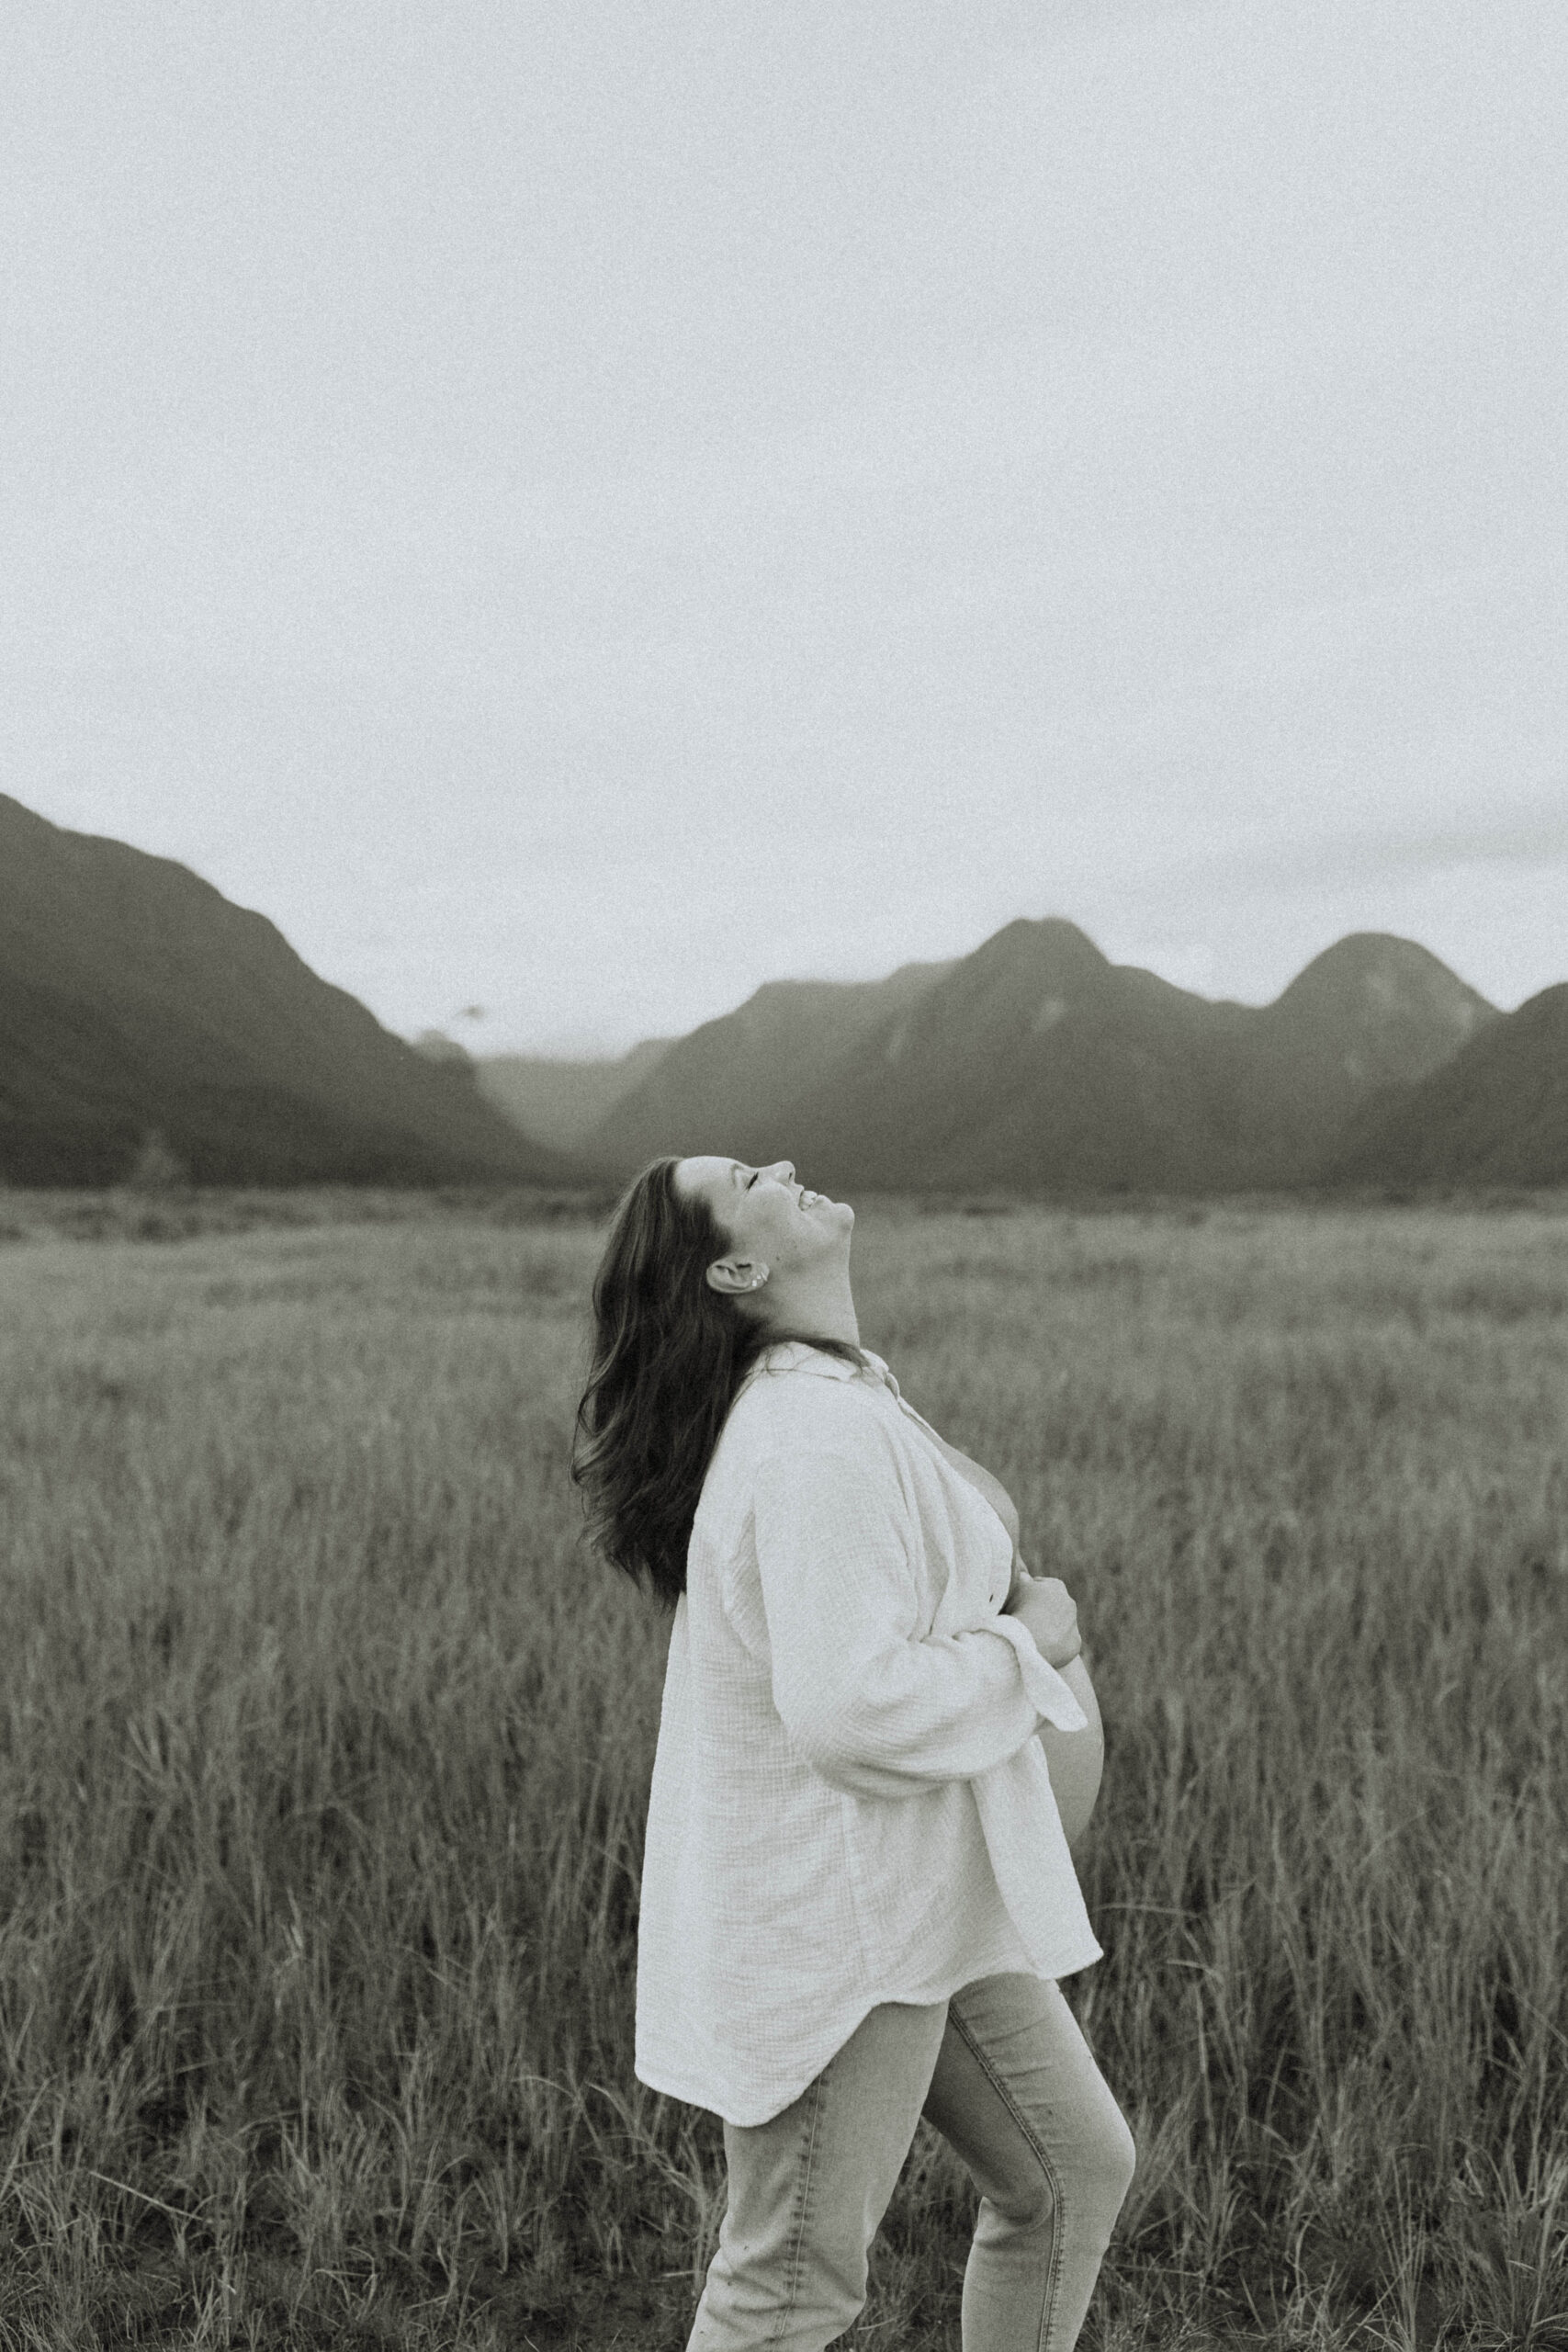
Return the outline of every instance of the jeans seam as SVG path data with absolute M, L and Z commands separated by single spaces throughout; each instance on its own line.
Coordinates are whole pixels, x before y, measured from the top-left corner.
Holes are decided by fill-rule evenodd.
M 789 2257 L 787 2301 L 781 2312 L 778 2324 L 766 2341 L 774 2345 L 782 2338 L 797 2308 L 806 2236 L 810 2216 L 811 2195 L 814 2183 L 814 2163 L 820 2120 L 827 2087 L 828 2069 L 824 2069 L 810 2087 L 807 2126 L 795 2204 L 795 2225 Z
M 950 2020 L 1017 2125 L 1027 2145 L 1039 2162 L 1052 2193 L 1055 2207 L 1051 2257 L 1040 2327 L 1036 2338 L 1036 2352 L 1048 2352 L 1047 2341 L 1054 2315 L 1062 2265 L 1066 2219 L 1066 2200 L 1060 2177 L 1048 2151 L 1012 2095 L 1007 2084 L 953 2004 L 950 2009 Z

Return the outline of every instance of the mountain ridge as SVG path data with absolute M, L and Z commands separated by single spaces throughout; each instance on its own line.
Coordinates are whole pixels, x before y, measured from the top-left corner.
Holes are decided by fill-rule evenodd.
M 570 1181 L 579 1171 L 560 1157 L 528 1143 L 479 1095 L 470 1074 L 439 1067 L 383 1027 L 359 1001 L 314 974 L 265 916 L 237 906 L 190 868 L 107 837 L 69 831 L 0 794 L 0 1173 L 13 1182 L 105 1184 L 122 1180 L 152 1130 L 201 1182 Z
M 1416 1082 L 1501 1015 L 1425 947 L 1390 933 L 1351 933 L 1315 957 L 1265 1007 L 1203 998 L 1138 967 L 1114 965 L 1076 923 L 1055 917 L 1013 919 L 965 956 L 933 966 L 905 966 L 886 982 L 795 984 L 858 992 L 852 1019 L 784 1055 L 757 1018 L 764 990 L 672 1046 L 649 1081 L 630 1087 L 605 1119 L 578 1140 L 582 1157 L 622 1180 L 660 1151 L 725 1151 L 756 1161 L 790 1158 L 821 1188 L 1220 1191 L 1318 1182 L 1351 1111 L 1381 1084 Z
M 618 1057 L 584 1059 L 523 1054 L 492 1055 L 475 1058 L 476 1084 L 493 1106 L 534 1140 L 570 1155 L 622 1096 L 642 1080 L 678 1040 L 671 1038 L 644 1039 Z
M 604 1118 L 579 1141 L 580 1154 L 593 1164 L 629 1171 L 667 1148 L 666 1136 L 691 1136 L 693 1141 L 675 1147 L 689 1152 L 737 1148 L 723 1138 L 739 1131 L 751 1140 L 773 1136 L 785 1105 L 880 1019 L 913 1004 L 950 963 L 902 965 L 882 980 L 860 982 L 785 979 L 762 983 L 736 1011 L 702 1024 L 670 1046 L 652 1069 L 614 1104 Z
M 1330 1170 L 1335 1182 L 1392 1185 L 1549 1185 L 1568 1181 L 1568 982 L 1543 989 L 1463 1044 L 1455 1055 L 1415 1083 L 1380 1089 L 1350 1121 Z
M 1504 1015 L 1417 942 L 1354 932 L 1320 952 L 1265 1006 L 1202 997 L 1137 966 L 1118 965 L 1065 916 L 1015 917 L 964 956 L 905 964 L 876 980 L 774 979 L 682 1037 L 645 1039 L 614 1061 L 575 1064 L 518 1055 L 479 1060 L 439 1033 L 398 1039 L 355 998 L 310 971 L 276 926 L 181 865 L 105 837 L 70 832 L 0 794 L 0 1182 L 100 1184 L 123 1182 L 155 1133 L 168 1164 L 203 1183 L 622 1182 L 660 1152 L 729 1151 L 760 1162 L 789 1158 L 821 1189 L 931 1193 L 1218 1192 L 1371 1183 L 1568 1182 L 1568 982 Z

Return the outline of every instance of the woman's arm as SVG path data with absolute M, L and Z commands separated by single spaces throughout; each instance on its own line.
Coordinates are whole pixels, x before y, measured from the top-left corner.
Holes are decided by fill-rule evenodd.
M 1028 1627 L 1043 1657 L 1058 1669 L 1079 1653 L 1081 1643 L 1075 1603 L 1061 1578 L 1037 1578 L 1026 1574 L 1012 1586 L 1001 1613 L 1013 1616 Z
M 758 1464 L 753 1492 L 754 1538 L 771 1653 L 773 1703 L 795 1744 L 829 1782 L 860 1793 L 908 1796 L 948 1781 L 978 1777 L 1016 1753 L 1047 1716 L 1072 1726 L 1084 1720 L 1078 1703 L 1021 1625 L 996 1622 L 945 1636 L 921 1635 L 912 1547 L 919 1539 L 891 1458 L 881 1458 L 874 1439 L 867 1451 L 812 1446 L 771 1455 Z

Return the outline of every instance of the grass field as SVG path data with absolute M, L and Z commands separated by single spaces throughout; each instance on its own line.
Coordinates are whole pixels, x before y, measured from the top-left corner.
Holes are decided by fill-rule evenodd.
M 0 2346 L 679 2346 L 722 2210 L 717 2124 L 643 2090 L 630 2070 L 640 1825 L 662 1679 L 663 1621 L 581 1548 L 567 1464 L 602 1224 L 382 1202 L 225 1233 L 169 1207 L 78 1217 L 71 1237 L 28 1202 L 2 1204 L 0 1264 Z M 1012 1489 L 1031 1564 L 1077 1593 L 1108 1727 L 1107 1780 L 1081 1870 L 1107 1958 L 1067 1989 L 1138 2139 L 1140 2165 L 1083 2341 L 1089 2346 L 1568 2345 L 1568 1203 L 1489 1213 L 1432 1207 L 942 1215 L 868 1203 L 853 1250 L 861 1329 L 923 1413 Z M 923 2126 L 879 2247 L 857 2344 L 905 2352 L 955 2346 L 967 2185 Z

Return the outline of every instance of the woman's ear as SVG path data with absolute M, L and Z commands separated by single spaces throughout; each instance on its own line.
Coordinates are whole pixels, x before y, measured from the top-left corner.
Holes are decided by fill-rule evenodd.
M 723 1294 L 748 1292 L 759 1286 L 768 1274 L 767 1267 L 746 1259 L 727 1259 L 712 1262 L 706 1269 L 705 1279 L 709 1286 Z

